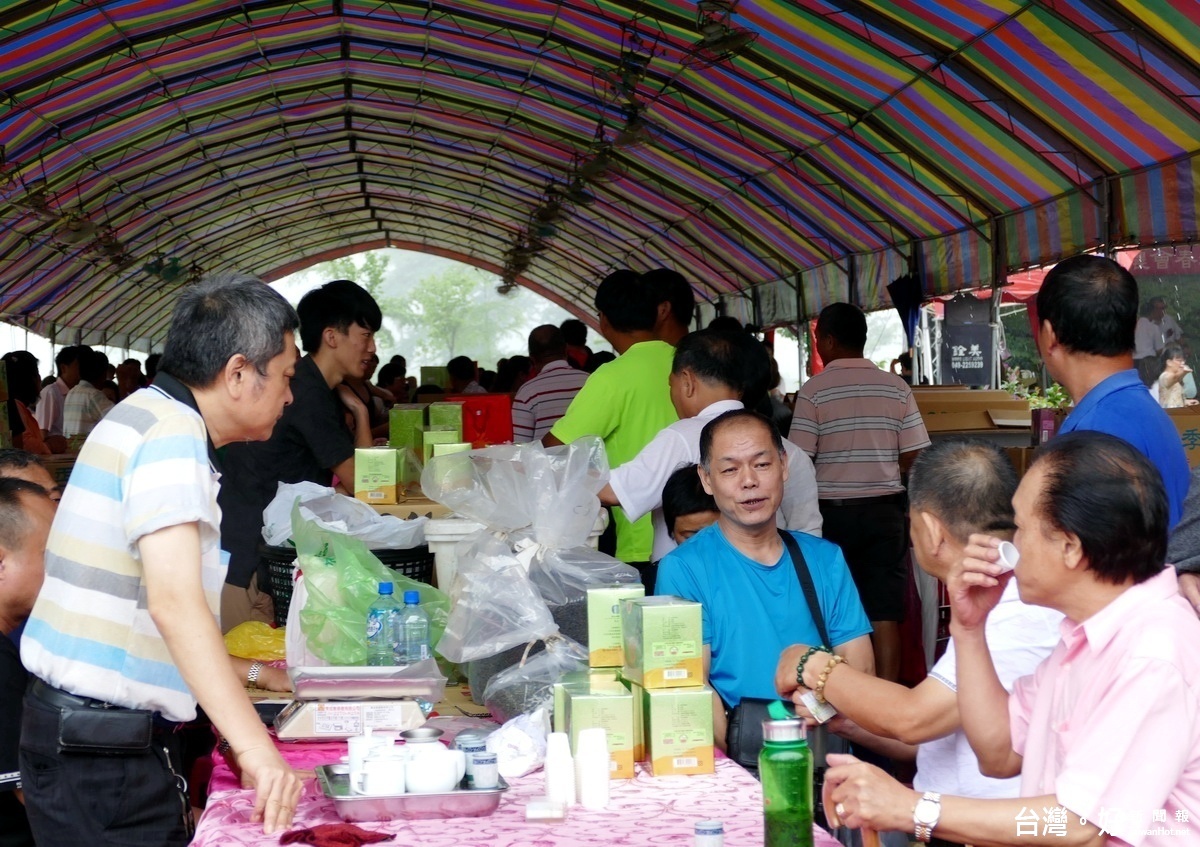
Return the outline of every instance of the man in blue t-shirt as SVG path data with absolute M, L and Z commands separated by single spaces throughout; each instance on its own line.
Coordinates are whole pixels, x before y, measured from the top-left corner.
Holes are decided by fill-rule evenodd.
M 780 435 L 770 422 L 750 410 L 733 410 L 716 417 L 701 430 L 699 475 L 705 490 L 713 496 L 720 513 L 717 523 L 699 532 L 661 561 L 655 593 L 670 594 L 703 603 L 704 675 L 720 699 L 714 698 L 714 738 L 724 750 L 726 717 L 722 701 L 732 708 L 745 697 L 776 698 L 774 678 L 780 652 L 793 643 L 820 643 L 819 636 L 776 521 L 787 472 Z M 792 533 L 805 557 L 834 650 L 856 668 L 873 673 L 870 625 L 840 549 L 834 544 L 804 533 Z
M 1191 476 L 1178 430 L 1149 392 L 1134 367 L 1135 330 L 1138 318 L 1138 285 L 1133 275 L 1116 262 L 1100 256 L 1082 255 L 1061 262 L 1048 273 L 1037 295 L 1038 347 L 1049 374 L 1063 386 L 1075 404 L 1059 433 L 1090 429 L 1122 438 L 1148 458 L 1161 474 L 1169 501 L 1169 524 L 1172 528 L 1180 519 Z

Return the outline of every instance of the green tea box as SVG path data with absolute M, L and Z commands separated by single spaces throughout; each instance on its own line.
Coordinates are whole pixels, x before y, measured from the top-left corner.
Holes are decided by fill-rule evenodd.
M 433 454 L 433 448 L 435 444 L 450 444 L 461 443 L 461 434 L 451 426 L 441 425 L 431 425 L 422 429 L 422 462 L 427 464 Z
M 569 685 L 564 688 L 565 710 L 567 717 L 565 730 L 570 738 L 572 749 L 577 750 L 580 730 L 600 726 L 606 730 L 610 759 L 609 767 L 610 779 L 629 779 L 634 777 L 634 739 L 633 720 L 634 704 L 632 694 L 614 679 L 614 685 L 589 686 L 585 685 Z
M 407 448 L 419 451 L 421 444 L 421 431 L 427 424 L 426 419 L 428 404 L 396 404 L 389 412 L 389 446 L 399 449 Z
M 552 687 L 553 697 L 552 714 L 553 732 L 567 732 L 567 716 L 565 691 L 567 687 L 622 687 L 613 668 L 569 672 L 563 675 Z
M 459 401 L 438 401 L 430 404 L 428 410 L 428 427 L 435 427 L 452 428 L 458 435 L 452 441 L 463 442 L 463 403 Z
M 639 598 L 645 596 L 645 587 L 640 584 L 622 584 L 618 585 L 592 587 L 587 590 L 587 623 L 589 662 L 590 667 L 621 667 L 624 662 L 624 651 L 621 626 L 620 604 L 621 600 Z
M 621 600 L 621 624 L 625 655 L 621 675 L 649 689 L 696 686 L 704 684 L 703 673 L 701 604 L 670 595 Z
M 714 773 L 713 690 L 706 685 L 682 688 L 660 689 L 643 689 L 644 729 L 647 761 L 654 776 L 705 774 Z

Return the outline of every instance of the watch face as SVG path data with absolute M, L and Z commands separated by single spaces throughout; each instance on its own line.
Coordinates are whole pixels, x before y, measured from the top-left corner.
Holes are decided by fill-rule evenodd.
M 914 820 L 923 824 L 929 824 L 934 822 L 938 819 L 940 810 L 940 804 L 928 799 L 921 798 L 917 804 L 914 813 Z

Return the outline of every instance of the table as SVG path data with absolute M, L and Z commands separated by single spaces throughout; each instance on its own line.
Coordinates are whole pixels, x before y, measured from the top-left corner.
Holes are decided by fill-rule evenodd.
M 763 842 L 760 787 L 757 781 L 735 763 L 719 754 L 714 775 L 654 777 L 639 763 L 634 780 L 612 780 L 608 809 L 599 812 L 572 806 L 566 821 L 552 824 L 524 821 L 525 804 L 545 794 L 541 770 L 509 781 L 510 787 L 496 812 L 490 817 L 360 823 L 361 828 L 397 835 L 393 843 L 426 847 L 558 847 L 628 845 L 692 847 L 695 821 L 715 818 L 724 822 L 726 847 L 759 847 Z M 209 803 L 197 826 L 193 847 L 224 847 L 228 845 L 278 845 L 279 835 L 264 836 L 260 825 L 249 823 L 253 793 L 240 788 L 223 762 L 218 762 L 210 787 Z M 307 777 L 293 825 L 294 829 L 339 821 L 332 802 L 323 796 L 314 777 Z M 307 769 L 337 761 L 347 752 L 345 742 L 314 744 L 279 745 L 286 759 L 297 769 Z M 482 722 L 469 718 L 432 718 L 430 725 L 439 726 L 449 736 Z M 836 840 L 815 826 L 815 847 L 841 847 Z

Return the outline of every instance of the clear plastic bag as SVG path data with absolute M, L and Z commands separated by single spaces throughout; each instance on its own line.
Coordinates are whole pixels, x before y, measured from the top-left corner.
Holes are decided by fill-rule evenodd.
M 588 546 L 584 545 L 563 549 L 539 546 L 530 563 L 529 577 L 543 598 L 550 606 L 557 607 L 585 600 L 589 587 L 605 585 L 638 583 L 642 579 L 635 568 Z
M 540 708 L 550 711 L 553 701 L 553 687 L 565 674 L 588 669 L 588 650 L 576 641 L 562 636 L 546 639 L 545 649 L 522 664 L 518 663 L 494 675 L 484 690 L 484 702 L 495 720 L 503 723 L 520 714 L 529 714 Z
M 459 543 L 460 556 L 454 590 L 454 603 L 442 636 L 435 647 L 438 653 L 455 663 L 486 658 L 514 646 L 553 635 L 557 628 L 544 600 L 529 579 L 524 566 L 514 555 L 508 542 L 484 530 Z
M 309 482 L 294 483 L 280 483 L 275 497 L 264 511 L 263 539 L 271 546 L 284 546 L 293 536 L 292 510 L 298 503 L 301 517 L 326 530 L 360 539 L 371 549 L 410 549 L 424 544 L 425 517 L 403 520 L 391 515 L 380 515 L 369 505 L 352 497 L 337 493 L 334 489 Z
M 383 565 L 360 540 L 326 530 L 302 517 L 297 504 L 293 511 L 293 534 L 297 547 L 297 564 L 303 573 L 307 596 L 298 617 L 308 651 L 333 665 L 342 666 L 364 665 L 366 661 L 365 620 L 367 611 L 377 596 L 379 582 L 392 582 L 398 595 L 409 589 L 420 591 L 422 606 L 430 617 L 431 641 L 436 642 L 446 627 L 450 605 L 448 596 L 429 585 L 415 581 Z

